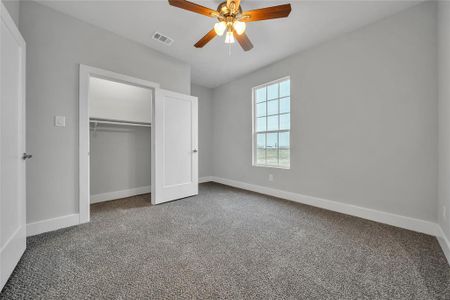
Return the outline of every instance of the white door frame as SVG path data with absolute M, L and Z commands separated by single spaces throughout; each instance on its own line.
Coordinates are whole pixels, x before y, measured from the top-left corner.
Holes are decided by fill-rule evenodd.
M 94 77 L 101 78 L 123 83 L 149 88 L 151 89 L 153 94 L 152 97 L 155 98 L 155 90 L 161 86 L 157 83 L 117 73 L 111 71 L 80 64 L 79 73 L 79 224 L 90 222 L 90 164 L 89 153 L 90 149 L 89 124 L 89 81 L 90 77 Z M 155 112 L 152 108 L 152 115 Z M 154 115 L 152 117 L 152 123 L 154 119 Z

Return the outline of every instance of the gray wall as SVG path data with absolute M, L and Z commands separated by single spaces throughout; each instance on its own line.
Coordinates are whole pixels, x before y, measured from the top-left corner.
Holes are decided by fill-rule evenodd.
M 198 115 L 199 123 L 199 178 L 213 175 L 212 174 L 212 136 L 213 132 L 212 105 L 212 89 L 193 84 L 191 87 L 191 95 L 198 97 L 199 103 Z
M 4 5 L 8 11 L 8 12 L 16 24 L 17 26 L 19 23 L 19 9 L 20 5 L 19 0 L 1 0 L 1 1 Z
M 151 149 L 151 132 L 150 128 L 125 126 L 103 125 L 95 131 L 91 130 L 90 135 L 90 169 L 91 195 L 131 189 L 151 185 L 151 157 L 150 153 Z
M 439 1 L 439 13 L 438 17 L 439 23 L 439 74 L 439 204 L 438 208 L 439 216 L 439 223 L 444 231 L 448 239 L 450 239 L 450 153 L 450 2 L 446 1 Z
M 27 43 L 27 151 L 33 154 L 33 159 L 27 163 L 27 222 L 33 222 L 79 212 L 78 211 L 78 64 L 81 63 L 160 83 L 163 88 L 180 92 L 190 94 L 190 67 L 186 64 L 104 30 L 93 26 L 33 2 L 23 1 L 20 6 L 20 29 Z M 53 119 L 54 115 L 66 115 L 66 128 L 53 127 Z
M 213 175 L 315 196 L 428 220 L 436 220 L 437 176 L 437 96 L 436 34 L 435 27 L 436 7 L 434 3 L 426 3 L 278 62 L 213 90 L 193 85 L 191 94 L 199 97 L 199 177 Z M 83 63 L 161 83 L 161 87 L 190 94 L 190 69 L 188 65 L 111 33 L 32 2 L 25 2 L 20 4 L 20 29 L 27 43 L 27 136 L 28 150 L 35 156 L 28 164 L 27 201 L 28 223 L 78 212 L 78 131 L 78 64 Z M 291 170 L 257 168 L 251 167 L 251 87 L 287 75 L 292 78 L 292 157 Z M 108 140 L 123 141 L 149 138 L 142 129 L 119 136 L 113 131 L 99 132 L 96 138 L 99 143 L 90 150 L 100 153 Z M 67 128 L 54 128 L 53 115 L 67 115 Z M 114 186 L 99 182 L 93 193 L 109 192 Z M 441 188 L 441 202 L 450 206 L 450 196 Z M 111 157 L 129 153 L 127 149 L 116 149 Z M 145 179 L 146 174 L 129 174 L 130 177 Z M 441 88 L 441 101 L 449 91 Z M 274 174 L 274 182 L 268 182 L 268 174 Z M 449 234 L 448 221 L 441 220 Z M 450 164 L 440 172 L 450 172 Z
M 415 7 L 290 57 L 215 89 L 213 96 L 213 151 L 214 155 L 213 175 L 221 177 L 308 195 L 431 221 L 436 221 L 437 187 L 437 124 L 436 3 L 429 2 Z M 251 93 L 252 87 L 287 75 L 291 75 L 292 111 L 292 131 L 291 170 L 256 167 L 252 167 L 252 116 Z M 268 174 L 274 174 L 274 182 L 268 180 Z

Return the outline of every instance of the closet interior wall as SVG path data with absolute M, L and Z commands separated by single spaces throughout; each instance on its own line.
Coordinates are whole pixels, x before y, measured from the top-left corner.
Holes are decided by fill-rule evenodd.
M 149 193 L 151 180 L 151 102 L 152 90 L 91 77 L 89 91 L 90 143 L 90 181 L 91 203 L 101 202 L 138 194 Z M 123 124 L 110 124 L 101 120 L 128 122 Z

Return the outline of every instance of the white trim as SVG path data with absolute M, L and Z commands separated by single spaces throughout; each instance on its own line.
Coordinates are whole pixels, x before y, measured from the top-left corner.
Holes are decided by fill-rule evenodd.
M 212 181 L 226 185 L 243 189 L 280 198 L 321 208 L 337 212 L 362 218 L 390 225 L 431 235 L 435 236 L 439 236 L 439 226 L 435 223 L 428 221 L 376 210 L 330 200 L 280 190 L 248 183 L 222 178 L 213 176 Z
M 89 90 L 89 72 L 87 67 L 80 65 L 79 74 L 79 215 L 79 219 L 80 223 L 85 223 L 90 221 L 90 207 L 89 203 L 90 187 L 90 175 L 89 166 L 90 162 L 89 157 L 89 132 L 85 133 L 89 130 L 88 92 Z
M 287 79 L 291 80 L 290 79 L 290 75 L 286 75 L 286 76 L 267 82 L 260 84 L 252 88 L 255 89 L 260 88 L 264 86 L 270 85 L 278 82 L 278 83 L 286 80 Z
M 437 236 L 438 241 L 446 257 L 448 263 L 450 264 L 450 242 L 446 236 L 442 228 L 443 227 L 439 227 L 439 233 Z
M 151 186 L 149 185 L 150 186 L 146 186 L 129 189 L 116 191 L 112 192 L 103 193 L 99 194 L 91 195 L 90 200 L 90 204 L 106 201 L 124 198 L 133 196 L 138 195 L 149 193 L 151 192 Z
M 204 177 L 200 177 L 198 180 L 199 185 L 200 183 L 204 183 L 213 181 L 214 177 L 212 176 L 206 176 Z
M 31 236 L 60 229 L 72 226 L 78 225 L 80 222 L 79 218 L 79 214 L 71 214 L 67 215 L 58 217 L 27 224 L 27 236 Z
M 126 75 L 119 73 L 86 65 L 80 64 L 80 69 L 87 73 L 91 76 L 104 79 L 111 80 L 127 84 L 130 84 L 147 88 L 159 88 L 160 84 L 142 79 Z
M 154 90 L 160 86 L 159 84 L 145 80 L 102 69 L 80 64 L 79 71 L 79 156 L 79 223 L 85 223 L 90 221 L 90 185 L 89 138 L 89 115 L 88 102 L 89 80 L 91 76 L 139 86 L 149 88 L 153 90 L 153 97 L 154 95 Z

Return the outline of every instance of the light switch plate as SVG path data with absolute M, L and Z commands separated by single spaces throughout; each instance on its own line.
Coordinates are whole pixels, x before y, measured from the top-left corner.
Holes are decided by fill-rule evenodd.
M 65 127 L 66 125 L 66 120 L 65 116 L 55 116 L 55 127 Z

